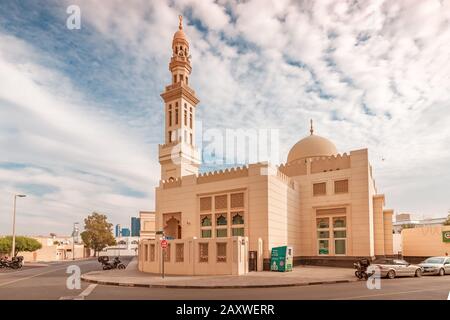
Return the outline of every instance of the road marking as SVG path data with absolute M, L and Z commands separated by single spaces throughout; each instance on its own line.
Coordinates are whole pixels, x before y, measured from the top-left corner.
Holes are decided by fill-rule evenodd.
M 40 276 L 46 274 L 55 272 L 60 270 L 64 270 L 67 268 L 58 268 L 60 269 L 56 269 L 49 271 L 45 272 L 36 274 L 31 276 L 18 279 L 3 283 L 0 283 L 0 287 L 1 287 L 14 283 L 26 280 Z
M 7 285 L 25 280 L 31 279 L 45 274 L 51 273 L 62 270 L 66 270 L 66 267 L 61 267 L 63 268 L 59 268 L 44 272 L 36 274 L 31 276 L 18 279 L 3 283 L 0 283 L 0 287 L 6 286 Z M 29 269 L 27 270 L 23 270 L 19 272 L 24 272 L 33 271 L 37 269 Z M 17 272 L 10 272 L 8 273 L 4 273 L 7 274 L 14 274 Z M 69 263 L 74 261 L 63 261 Z M 84 265 L 84 263 L 80 263 L 83 265 Z
M 92 293 L 92 291 L 96 288 L 97 284 L 90 284 L 79 296 L 85 297 Z
M 94 289 L 96 288 L 97 284 L 90 284 L 86 289 L 77 296 L 63 296 L 58 299 L 61 300 L 85 300 L 85 296 L 86 297 L 91 294 Z
M 367 298 L 381 296 L 395 295 L 402 294 L 415 293 L 419 292 L 434 291 L 442 290 L 442 288 L 439 288 L 437 289 L 416 290 L 399 292 L 388 293 L 384 293 L 369 295 L 355 296 L 351 297 L 337 298 L 329 299 L 332 300 L 347 300 L 354 299 Z M 449 296 L 450 298 L 450 294 L 449 292 Z

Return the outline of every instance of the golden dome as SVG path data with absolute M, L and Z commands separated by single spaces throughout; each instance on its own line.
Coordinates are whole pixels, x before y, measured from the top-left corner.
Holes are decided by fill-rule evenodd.
M 173 42 L 175 42 L 177 40 L 182 40 L 188 44 L 186 36 L 183 30 L 182 17 L 180 14 L 179 19 L 179 30 L 175 32 L 173 38 Z
M 336 155 L 338 152 L 336 146 L 329 140 L 323 137 L 313 134 L 312 122 L 311 125 L 311 135 L 298 141 L 291 149 L 288 155 L 287 162 L 288 163 L 298 160 L 314 157 L 329 156 Z
M 181 39 L 182 40 L 186 40 L 186 36 L 183 30 L 181 29 L 177 31 L 176 31 L 173 37 L 173 41 Z

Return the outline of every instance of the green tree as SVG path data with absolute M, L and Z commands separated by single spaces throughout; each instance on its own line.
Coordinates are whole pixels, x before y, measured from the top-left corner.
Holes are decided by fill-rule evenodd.
M 112 224 L 107 222 L 107 216 L 96 212 L 95 211 L 84 220 L 85 225 L 84 228 L 86 230 L 81 233 L 81 237 L 86 247 L 90 248 L 94 250 L 94 255 L 96 256 L 98 252 L 108 246 L 115 245 L 116 243 L 115 239 L 112 232 L 113 226 Z
M 15 248 L 14 257 L 20 252 L 33 252 L 43 247 L 40 242 L 33 238 L 21 236 L 16 236 L 15 241 Z M 8 236 L 0 239 L 0 253 L 7 254 L 11 253 L 12 247 L 12 236 Z

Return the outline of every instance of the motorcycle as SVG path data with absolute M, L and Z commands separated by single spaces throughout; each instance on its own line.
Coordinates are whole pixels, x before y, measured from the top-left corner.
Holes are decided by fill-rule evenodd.
M 109 257 L 105 256 L 101 256 L 103 257 L 99 257 L 98 260 L 102 265 L 103 270 L 120 269 L 124 269 L 127 267 L 120 261 L 119 257 L 115 257 L 113 261 L 111 262 L 109 261 Z
M 0 268 L 5 268 L 18 269 L 22 268 L 23 264 L 23 256 L 16 256 L 9 260 L 5 257 L 0 259 Z
M 367 259 L 363 259 L 359 260 L 355 263 L 353 265 L 356 270 L 355 273 L 355 275 L 358 279 L 363 280 L 363 279 L 366 280 L 369 278 L 369 273 L 368 275 L 367 270 L 370 265 L 370 261 Z

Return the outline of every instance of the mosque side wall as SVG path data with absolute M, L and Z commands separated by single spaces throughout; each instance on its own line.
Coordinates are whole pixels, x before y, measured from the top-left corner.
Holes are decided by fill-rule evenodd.
M 374 247 L 376 256 L 385 256 L 385 227 L 383 210 L 384 200 L 384 195 L 375 195 L 373 198 L 374 225 Z
M 271 175 L 268 180 L 268 228 L 269 232 L 268 237 L 269 248 L 288 245 L 293 247 L 294 255 L 300 255 L 300 245 L 301 241 L 300 236 L 300 210 L 298 192 L 298 186 L 296 189 L 289 186 L 276 175 Z M 270 250 L 265 252 L 265 258 L 270 258 Z
M 268 205 L 268 186 L 267 182 L 268 176 L 261 176 L 260 173 L 259 168 L 250 169 L 248 181 L 248 209 L 247 220 L 245 228 L 246 234 L 249 239 L 249 251 L 258 251 L 258 239 L 261 238 L 263 245 L 263 256 L 265 257 L 267 252 L 269 251 L 268 244 L 268 223 L 267 219 Z
M 164 226 L 164 215 L 176 214 L 180 213 L 181 221 L 182 238 L 196 237 L 200 238 L 200 215 L 205 213 L 200 213 L 199 202 L 199 198 L 203 196 L 214 196 L 220 194 L 234 192 L 244 192 L 245 211 L 244 216 L 244 228 L 245 236 L 249 236 L 249 251 L 258 251 L 258 239 L 261 238 L 264 252 L 269 252 L 268 243 L 268 224 L 267 220 L 268 208 L 268 175 L 260 175 L 260 166 L 252 165 L 246 174 L 230 179 L 218 178 L 214 176 L 199 179 L 195 176 L 186 176 L 182 178 L 181 183 L 174 182 L 174 187 L 168 187 L 164 188 L 161 184 L 156 190 L 155 204 L 156 226 L 156 230 L 163 230 Z M 200 184 L 199 181 L 205 181 Z
M 352 227 L 352 235 L 351 233 L 353 250 L 352 255 L 357 256 L 374 256 L 374 244 L 373 237 L 374 233 L 373 228 L 373 199 L 374 191 L 372 186 L 369 181 L 369 172 L 368 149 L 363 149 L 361 150 L 353 151 L 350 153 L 351 159 L 351 195 L 352 217 L 351 221 Z

